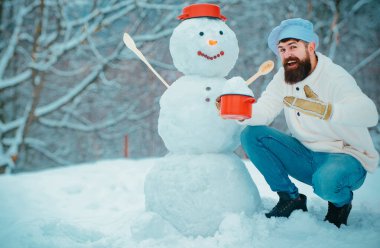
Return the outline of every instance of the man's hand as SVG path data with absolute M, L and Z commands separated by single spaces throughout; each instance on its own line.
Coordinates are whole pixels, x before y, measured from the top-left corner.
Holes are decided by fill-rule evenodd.
M 318 95 L 314 93 L 308 85 L 304 85 L 304 91 L 306 95 L 307 99 L 292 97 L 294 96 L 288 96 L 284 97 L 283 102 L 286 106 L 308 115 L 316 117 L 325 120 L 330 120 L 332 113 L 332 106 L 330 103 L 326 103 L 318 99 Z
M 220 109 L 220 105 L 221 97 L 219 97 L 221 96 L 217 97 L 215 103 L 216 107 L 218 110 L 219 113 Z

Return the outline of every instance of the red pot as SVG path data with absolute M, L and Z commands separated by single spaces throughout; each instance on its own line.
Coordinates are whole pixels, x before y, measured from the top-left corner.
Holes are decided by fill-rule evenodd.
M 181 15 L 177 17 L 178 19 L 183 20 L 191 18 L 204 17 L 208 17 L 221 19 L 221 20 L 226 22 L 227 18 L 221 14 L 220 7 L 217 5 L 204 3 L 200 3 L 198 4 L 193 4 L 183 8 L 182 13 Z
M 230 119 L 239 120 L 248 119 L 252 117 L 252 104 L 256 102 L 256 99 L 253 97 L 248 95 L 234 94 L 227 94 L 219 96 L 221 97 L 220 106 L 220 114 L 222 118 L 226 119 Z

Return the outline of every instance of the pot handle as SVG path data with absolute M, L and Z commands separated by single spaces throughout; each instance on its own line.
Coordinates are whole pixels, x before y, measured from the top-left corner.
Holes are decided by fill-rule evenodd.
M 256 99 L 254 98 L 248 98 L 250 99 L 246 99 L 244 102 L 252 104 L 256 102 Z

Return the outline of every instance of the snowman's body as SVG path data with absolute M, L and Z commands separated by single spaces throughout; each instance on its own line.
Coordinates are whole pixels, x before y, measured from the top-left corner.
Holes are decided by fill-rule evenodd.
M 158 131 L 169 151 L 175 153 L 190 153 L 194 154 L 207 153 L 232 152 L 237 148 L 240 142 L 239 137 L 241 126 L 236 124 L 236 122 L 231 120 L 223 120 L 219 115 L 215 103 L 216 98 L 222 94 L 222 88 L 226 81 L 224 78 L 193 76 L 183 76 L 173 83 L 162 96 L 160 100 L 160 114 L 158 126 Z
M 174 31 L 170 43 L 170 49 L 175 66 L 185 75 L 173 83 L 162 96 L 160 102 L 160 113 L 158 127 L 159 133 L 169 151 L 168 155 L 157 163 L 149 173 L 145 182 L 145 197 L 146 209 L 156 213 L 182 233 L 186 235 L 212 235 L 218 228 L 226 213 L 243 213 L 250 215 L 257 210 L 261 200 L 257 189 L 242 161 L 233 152 L 238 147 L 240 132 L 242 127 L 232 120 L 223 120 L 218 114 L 215 104 L 216 98 L 222 94 L 222 90 L 226 81 L 225 77 L 233 67 L 238 57 L 238 46 L 236 37 L 232 30 L 221 20 L 206 18 L 195 18 L 183 21 Z

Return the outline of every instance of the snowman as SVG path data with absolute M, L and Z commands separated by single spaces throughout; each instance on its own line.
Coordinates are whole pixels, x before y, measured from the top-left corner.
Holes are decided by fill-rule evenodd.
M 259 193 L 244 164 L 234 152 L 239 145 L 239 138 L 242 127 L 233 120 L 226 120 L 221 118 L 215 105 L 216 98 L 223 94 L 223 88 L 227 81 L 224 77 L 229 73 L 237 60 L 239 51 L 237 39 L 233 31 L 225 24 L 226 18 L 220 13 L 220 9 L 217 5 L 207 4 L 195 4 L 184 8 L 179 18 L 182 22 L 174 30 L 170 40 L 170 51 L 175 67 L 184 74 L 167 89 L 160 99 L 160 113 L 158 123 L 158 131 L 169 151 L 167 155 L 159 160 L 147 175 L 144 188 L 146 210 L 159 216 L 181 233 L 188 236 L 209 236 L 215 233 L 226 214 L 231 213 L 251 215 L 257 210 L 261 203 Z

